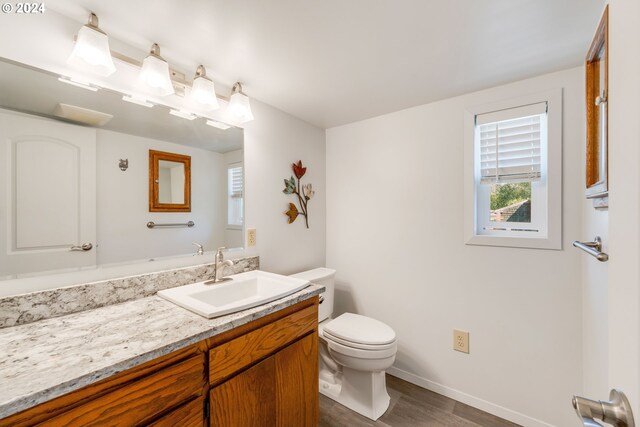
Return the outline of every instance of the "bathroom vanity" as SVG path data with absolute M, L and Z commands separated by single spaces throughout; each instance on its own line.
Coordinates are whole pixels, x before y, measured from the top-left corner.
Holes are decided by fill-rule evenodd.
M 155 296 L 0 330 L 3 357 L 0 366 L 1 389 L 0 394 L 0 426 L 59 425 L 87 425 L 220 426 L 315 426 L 318 421 L 318 373 L 317 362 L 318 295 L 324 288 L 312 285 L 285 298 L 247 310 L 214 319 L 205 319 Z

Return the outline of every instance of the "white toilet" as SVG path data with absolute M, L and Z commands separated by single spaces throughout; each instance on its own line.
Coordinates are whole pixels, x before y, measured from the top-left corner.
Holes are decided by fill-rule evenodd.
M 327 289 L 321 296 L 321 302 L 319 308 L 319 385 L 321 393 L 368 418 L 376 420 L 388 409 L 390 398 L 386 389 L 385 372 L 394 362 L 397 349 L 395 332 L 387 325 L 377 320 L 368 317 L 350 313 L 343 314 L 334 319 L 331 318 L 334 306 L 334 280 L 335 270 L 324 268 L 319 268 L 291 275 L 323 286 Z

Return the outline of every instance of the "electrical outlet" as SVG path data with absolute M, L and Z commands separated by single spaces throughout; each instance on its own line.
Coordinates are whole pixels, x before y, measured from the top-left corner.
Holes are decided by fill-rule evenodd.
M 457 351 L 469 354 L 469 332 L 453 329 L 453 349 Z
M 247 243 L 249 247 L 257 246 L 256 245 L 256 229 L 252 228 L 248 229 L 247 230 Z

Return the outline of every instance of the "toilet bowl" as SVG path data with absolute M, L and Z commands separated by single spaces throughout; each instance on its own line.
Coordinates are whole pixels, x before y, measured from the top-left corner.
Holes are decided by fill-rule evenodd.
M 375 421 L 388 409 L 390 398 L 386 389 L 385 370 L 392 366 L 397 351 L 396 334 L 389 326 L 375 319 L 352 313 L 345 313 L 332 320 L 335 270 L 320 268 L 292 275 L 292 276 L 325 286 L 324 300 L 319 307 L 319 325 L 318 329 L 319 347 L 319 387 L 322 394 Z

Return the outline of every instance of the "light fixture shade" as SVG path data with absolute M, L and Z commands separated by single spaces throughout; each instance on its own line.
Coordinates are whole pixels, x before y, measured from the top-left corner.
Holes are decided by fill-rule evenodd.
M 77 39 L 72 52 L 67 61 L 68 64 L 80 70 L 94 73 L 105 77 L 110 75 L 116 71 L 111 55 L 109 46 L 108 37 L 105 33 L 85 25 L 78 32 Z
M 208 111 L 214 110 L 219 108 L 218 101 L 215 92 L 214 82 L 203 76 L 197 76 L 193 81 L 192 88 L 189 96 L 192 103 L 198 107 Z
M 250 102 L 248 97 L 239 90 L 231 95 L 229 105 L 229 111 L 234 118 L 239 122 L 242 123 L 250 121 L 254 119 L 250 106 Z
M 159 52 L 159 48 L 156 44 L 152 48 L 152 52 L 144 60 L 139 74 L 138 81 L 139 85 L 145 90 L 153 94 L 160 96 L 166 96 L 174 93 L 174 88 L 170 76 L 170 72 L 168 63 L 158 55 L 153 53 L 156 48 Z

